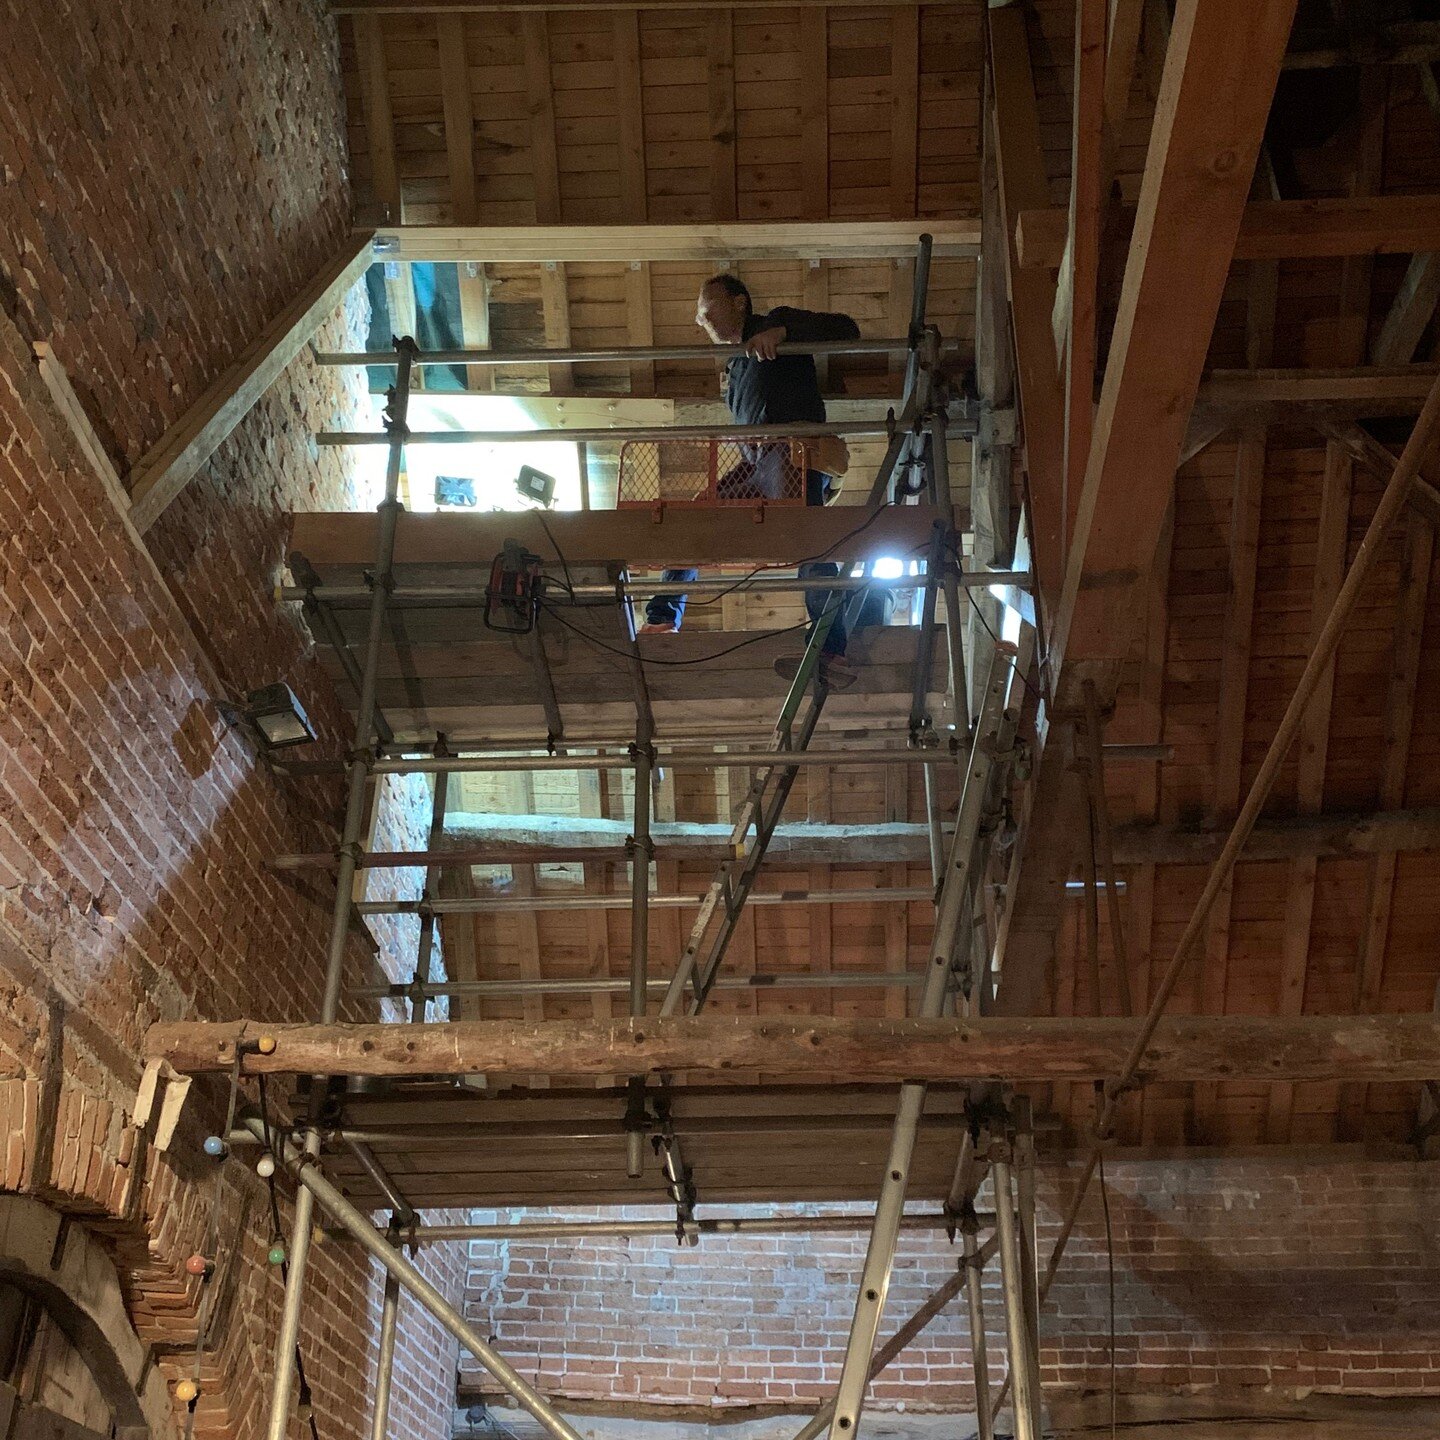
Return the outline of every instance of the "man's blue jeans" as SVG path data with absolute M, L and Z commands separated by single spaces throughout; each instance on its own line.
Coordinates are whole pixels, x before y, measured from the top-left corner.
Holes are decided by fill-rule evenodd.
M 687 598 L 684 593 L 666 592 L 653 596 L 646 606 L 645 619 L 647 624 L 672 625 L 678 629 L 682 624 Z M 844 655 L 848 638 L 844 623 L 844 604 L 829 631 L 823 648 L 826 655 Z M 807 471 L 806 506 L 823 506 L 830 479 L 819 471 Z M 821 618 L 832 592 L 812 588 L 806 592 L 806 609 L 813 625 Z M 831 561 L 813 561 L 800 565 L 798 573 L 801 578 L 839 575 L 839 565 Z M 698 579 L 696 568 L 672 568 L 662 572 L 662 584 L 682 584 Z

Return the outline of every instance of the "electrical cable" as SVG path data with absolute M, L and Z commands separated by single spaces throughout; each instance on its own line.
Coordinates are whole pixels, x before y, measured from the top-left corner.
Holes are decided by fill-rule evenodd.
M 568 563 L 564 554 L 548 524 L 543 511 L 536 511 L 537 518 L 555 552 L 564 573 L 566 590 L 571 597 L 572 603 L 574 598 L 574 588 L 573 581 Z
M 864 521 L 817 554 L 791 562 L 762 564 L 753 568 L 729 587 L 703 599 L 692 600 L 688 604 L 698 607 L 712 605 L 748 585 L 751 580 L 768 571 L 785 570 L 826 560 L 838 549 L 847 544 L 875 523 L 890 506 L 880 506 L 873 509 Z M 541 513 L 536 512 L 565 574 L 565 587 L 572 597 L 570 603 L 580 608 L 608 607 L 612 602 L 608 600 L 576 601 L 573 597 L 573 583 L 566 560 Z M 925 547 L 916 547 L 910 554 L 915 554 Z

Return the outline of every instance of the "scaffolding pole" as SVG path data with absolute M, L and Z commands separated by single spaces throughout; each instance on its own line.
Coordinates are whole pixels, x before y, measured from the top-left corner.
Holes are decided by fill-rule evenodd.
M 320 1019 L 331 1024 L 337 1016 L 349 933 L 352 893 L 366 812 L 367 784 L 371 776 L 370 749 L 375 739 L 378 659 L 383 635 L 389 586 L 392 581 L 400 477 L 402 472 L 414 341 L 408 337 L 396 339 L 397 373 L 386 416 L 389 452 L 383 497 L 378 507 L 377 550 L 352 754 L 348 767 L 348 794 L 340 847 Z M 285 1440 L 290 1414 L 296 1352 L 313 1217 L 314 1191 L 303 1186 L 296 1196 L 283 1305 L 276 1347 L 266 1440 Z M 319 1153 L 319 1135 L 310 1130 L 305 1136 L 304 1155 L 312 1162 Z M 326 1087 L 319 1078 L 313 1084 L 311 1105 L 319 1107 Z
M 629 755 L 535 755 L 473 755 L 442 758 L 415 756 L 381 758 L 368 764 L 372 774 L 421 774 L 590 771 L 637 769 L 637 759 Z M 785 766 L 815 765 L 834 766 L 953 764 L 949 751 L 893 749 L 802 750 L 798 748 L 785 752 Z M 777 752 L 770 750 L 702 751 L 656 747 L 657 760 L 669 767 L 694 769 L 745 768 L 773 765 Z M 339 773 L 344 762 L 275 762 L 274 768 L 281 773 L 297 775 Z
M 843 591 L 865 588 L 876 582 L 871 577 L 779 576 L 765 575 L 733 579 L 722 576 L 684 582 L 687 595 L 726 594 L 784 594 L 814 590 Z M 410 583 L 393 588 L 390 608 L 483 606 L 487 602 L 488 585 L 451 583 L 426 585 Z M 369 599 L 368 587 L 351 585 L 325 586 L 317 590 L 301 585 L 279 586 L 273 591 L 276 601 L 305 603 L 313 599 L 317 606 L 356 607 Z M 993 586 L 1028 589 L 1031 583 L 1030 572 L 1021 570 L 959 571 L 954 578 L 961 588 L 987 589 Z M 597 582 L 575 582 L 566 586 L 566 596 L 581 600 L 602 600 L 614 597 L 615 587 Z M 647 599 L 655 591 L 655 579 L 635 580 L 627 578 L 621 582 L 628 599 Z M 927 571 L 884 581 L 888 587 L 900 590 L 917 588 L 927 581 Z M 345 644 L 342 635 L 337 643 L 327 628 L 327 638 L 337 646 Z M 351 678 L 358 685 L 358 667 Z
M 400 1285 L 394 1277 L 387 1273 L 384 1281 L 376 1385 L 371 1432 L 372 1440 L 388 1440 L 388 1427 L 398 1324 Z M 397 1217 L 392 1216 L 391 1224 L 386 1233 L 386 1240 L 393 1248 L 398 1242 L 399 1225 Z
M 632 983 L 628 977 L 604 979 L 557 979 L 435 982 L 423 987 L 424 998 L 448 997 L 486 999 L 513 998 L 534 995 L 560 996 L 605 994 L 628 995 Z M 910 988 L 920 986 L 924 977 L 917 972 L 893 971 L 859 972 L 819 972 L 799 971 L 718 976 L 710 988 L 722 990 L 887 988 Z M 396 982 L 354 987 L 347 993 L 361 999 L 410 998 L 416 987 Z M 668 978 L 647 978 L 647 994 L 664 992 L 671 982 Z M 924 891 L 919 898 L 930 899 L 930 891 Z M 810 903 L 829 903 L 823 897 Z
M 593 445 L 704 440 L 763 441 L 785 439 L 819 439 L 827 436 L 862 437 L 890 435 L 895 421 L 884 415 L 875 419 L 814 423 L 802 422 L 759 425 L 723 424 L 703 425 L 571 427 L 540 427 L 524 430 L 447 430 L 414 432 L 406 443 L 413 446 L 482 444 L 495 446 L 550 442 Z M 385 437 L 369 431 L 320 431 L 314 438 L 321 447 L 367 447 L 385 443 Z M 968 438 L 976 429 L 974 421 L 957 420 L 954 433 Z
M 936 929 L 919 1013 L 921 1018 L 936 1018 L 943 1012 L 959 940 L 966 932 L 965 916 L 972 891 L 972 879 L 983 859 L 988 836 L 986 821 L 997 783 L 1009 766 L 1004 763 L 1018 718 L 1008 706 L 1017 666 L 1015 649 L 997 647 L 970 756 L 945 875 L 937 905 Z M 892 1271 L 898 1227 L 925 1096 L 924 1084 L 908 1083 L 902 1086 L 881 1192 L 867 1250 L 830 1427 L 831 1440 L 851 1440 L 856 1435 L 873 1352 Z
M 413 1023 L 424 1023 L 427 1007 L 424 987 L 430 983 L 431 977 L 436 918 L 441 912 L 435 909 L 432 902 L 438 899 L 441 863 L 437 860 L 427 863 L 420 905 L 415 911 L 421 918 L 415 973 L 415 985 L 411 993 L 420 998 L 412 1004 L 411 1018 Z M 436 776 L 432 801 L 432 815 L 427 849 L 432 854 L 436 853 L 443 836 L 450 778 L 444 774 Z M 434 746 L 437 757 L 447 753 L 443 738 Z
M 637 904 L 633 894 L 596 894 L 464 897 L 437 899 L 362 901 L 354 907 L 361 916 L 413 914 L 429 917 L 446 914 L 518 913 L 629 909 L 632 913 L 632 940 L 645 938 L 636 928 Z M 930 887 L 892 887 L 862 890 L 811 891 L 807 889 L 751 892 L 750 903 L 761 906 L 797 904 L 904 903 L 933 899 Z M 708 894 L 647 893 L 644 902 L 651 908 L 672 909 L 704 907 Z M 646 984 L 643 966 L 637 971 L 632 958 L 632 984 L 638 989 Z M 638 847 L 627 847 L 627 852 L 638 855 Z M 644 882 L 643 862 L 636 860 Z M 643 1015 L 643 1010 L 632 1009 L 631 1014 Z
M 1011 1374 L 1014 1381 L 1015 1440 L 1041 1440 L 1040 1399 L 1036 1389 L 1035 1338 L 1032 1333 L 1020 1241 L 1016 1219 L 1014 1186 L 1010 1159 L 994 1155 L 990 1161 L 994 1185 L 1002 1287 L 1005 1311 Z
M 517 350 L 461 349 L 417 351 L 413 362 L 416 367 L 466 365 L 479 367 L 600 363 L 628 363 L 648 361 L 723 359 L 744 354 L 747 345 L 699 343 L 688 345 L 593 348 L 529 348 Z M 910 350 L 912 342 L 908 337 L 811 342 L 784 342 L 776 347 L 780 354 L 837 355 L 878 355 Z M 395 361 L 392 352 L 341 352 L 317 351 L 313 353 L 314 363 L 327 367 L 392 365 Z
M 983 1263 L 980 1258 L 977 1233 L 980 1219 L 974 1210 L 968 1206 L 960 1224 L 972 1355 L 972 1368 L 976 1401 L 977 1440 L 993 1440 L 994 1435 L 990 1409 L 988 1365 L 988 1352 L 983 1299 Z

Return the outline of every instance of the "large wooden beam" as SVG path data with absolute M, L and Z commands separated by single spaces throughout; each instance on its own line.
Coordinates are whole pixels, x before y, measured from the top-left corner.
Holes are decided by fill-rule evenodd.
M 549 562 L 555 562 L 557 544 L 571 566 L 622 560 L 634 566 L 731 563 L 792 563 L 840 544 L 864 522 L 864 512 L 855 506 L 822 509 L 765 509 L 760 524 L 748 509 L 667 509 L 658 517 L 648 510 L 547 513 L 543 524 L 534 512 L 467 514 L 400 514 L 397 527 L 395 559 L 397 565 L 462 565 L 486 572 L 507 538 L 513 538 Z M 308 512 L 293 516 L 291 551 L 318 567 L 368 567 L 374 564 L 377 517 L 371 512 Z M 926 544 L 939 513 L 931 505 L 887 507 L 845 551 L 852 558 L 910 555 Z
M 1045 203 L 1048 192 L 1045 160 L 1024 9 L 1017 5 L 986 9 L 991 108 L 985 119 L 994 156 L 1014 342 L 1014 366 L 1022 416 L 1023 455 L 1030 496 L 1031 548 L 1042 612 L 1058 603 L 1063 570 L 1065 512 L 1064 393 L 1051 329 L 1056 288 L 1048 274 L 1024 271 L 1018 264 L 1015 217 L 1028 207 Z
M 1294 9 L 1293 0 L 1263 6 L 1183 0 L 1176 10 L 1132 239 L 1061 603 L 1051 638 L 1049 662 L 1061 705 L 1066 703 L 1065 669 L 1076 672 L 1075 661 L 1117 663 L 1127 655 L 1143 588 L 1172 496 L 1174 473 L 1228 273 Z
M 1137 1021 L 1106 1019 L 935 1020 L 719 1017 L 588 1021 L 478 1021 L 419 1026 L 372 1024 L 268 1024 L 252 1021 L 159 1023 L 148 1030 L 143 1052 L 186 1073 L 229 1072 L 240 1048 L 242 1073 L 398 1076 L 462 1075 L 480 1073 L 567 1075 L 691 1072 L 724 1073 L 750 1069 L 762 1054 L 767 1077 L 813 1076 L 818 1070 L 870 1079 L 945 1081 L 964 1079 L 1094 1082 L 1117 1074 L 1139 1026 Z M 1425 1014 L 1360 1017 L 1176 1017 L 1161 1021 L 1141 1066 L 1141 1080 L 1354 1080 L 1412 1082 L 1440 1075 L 1440 1018 Z
M 1235 260 L 1336 257 L 1382 254 L 1408 254 L 1440 248 L 1440 195 L 1394 195 L 1345 198 L 1251 202 L 1244 210 L 1233 254 Z M 1027 209 L 1018 216 L 1016 240 L 1017 258 L 1023 269 L 1056 269 L 1063 263 L 1069 216 L 1063 208 Z M 1119 218 L 1122 226 L 1134 225 L 1136 210 L 1125 210 Z
M 297 356 L 321 323 L 334 311 L 371 262 L 371 235 L 348 239 L 341 251 L 316 274 L 296 298 L 279 314 L 130 471 L 131 518 L 142 535 L 239 424 L 269 386 Z
M 399 227 L 382 230 L 377 237 L 386 260 L 401 261 L 515 263 L 572 262 L 576 263 L 689 262 L 710 267 L 732 259 L 877 259 L 913 257 L 921 232 L 933 235 L 935 257 L 973 257 L 979 253 L 981 239 L 979 218 L 891 221 L 765 222 L 635 225 L 551 225 L 491 227 Z
M 1138 207 L 1059 603 L 1052 618 L 1046 662 L 1053 703 L 1047 719 L 1080 714 L 1083 680 L 1094 679 L 1102 706 L 1110 706 L 1138 624 L 1147 611 L 1147 591 L 1174 489 L 1174 476 L 1221 300 L 1294 10 L 1293 0 L 1257 7 L 1235 0 L 1180 0 L 1171 28 Z M 996 1006 L 1013 1015 L 1045 1008 L 1062 892 L 1082 830 L 1063 726 L 1045 742 L 1035 774 L 1024 855 L 1013 866 L 1006 954 L 997 953 L 1001 982 Z
M 458 814 L 450 814 L 439 852 L 382 852 L 363 858 L 362 867 L 421 865 L 432 859 L 451 868 L 469 865 L 582 861 L 622 850 L 630 829 L 628 820 L 532 814 Z M 1333 813 L 1272 820 L 1258 824 L 1244 852 L 1244 860 L 1263 861 L 1386 855 L 1440 849 L 1440 807 L 1367 813 Z M 919 823 L 843 824 L 809 821 L 777 826 L 768 855 L 788 866 L 917 862 L 928 858 L 928 826 Z M 1115 862 L 1137 866 L 1210 864 L 1219 853 L 1227 831 L 1212 827 L 1198 829 L 1143 823 L 1118 826 L 1113 833 Z M 729 823 L 655 821 L 651 828 L 658 859 L 715 860 L 731 857 Z M 277 859 L 272 868 L 283 870 L 334 866 L 332 852 Z
M 1252 370 L 1212 370 L 1207 374 L 1196 395 L 1197 412 L 1228 410 L 1243 412 L 1274 406 L 1337 406 L 1362 415 L 1417 414 L 1440 369 L 1434 362 L 1402 365 L 1318 368 L 1260 368 Z

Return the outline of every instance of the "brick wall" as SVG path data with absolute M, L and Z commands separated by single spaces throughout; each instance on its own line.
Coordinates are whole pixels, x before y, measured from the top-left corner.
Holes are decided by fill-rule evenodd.
M 7 1130 L 0 1185 L 41 1196 L 106 1239 L 141 1338 L 180 1352 L 194 1340 L 198 1289 L 182 1268 L 220 1206 L 222 1313 L 206 1363 L 198 1433 L 248 1438 L 259 1431 L 281 1291 L 264 1258 L 272 1230 L 262 1187 L 237 1165 L 216 1185 L 198 1141 L 221 1117 L 219 1094 L 197 1086 L 172 1151 L 158 1156 L 131 1125 L 139 1036 L 156 1017 L 312 1016 L 319 1001 L 330 909 L 327 884 L 277 879 L 262 863 L 271 854 L 332 846 L 342 798 L 336 784 L 278 782 L 217 715 L 212 672 L 231 694 L 279 677 L 293 684 L 335 755 L 347 727 L 298 626 L 270 602 L 292 508 L 342 508 L 358 499 L 343 453 L 314 450 L 311 431 L 356 423 L 360 395 L 331 373 L 297 360 L 139 546 L 39 382 L 29 342 L 48 341 L 122 477 L 344 241 L 349 208 L 335 32 L 322 0 L 218 0 L 127 5 L 0 2 L 0 466 L 0 1118 Z M 302 1341 L 325 1440 L 366 1433 L 365 1355 L 373 1355 L 369 1268 L 341 1245 L 320 1245 Z M 422 1401 L 391 1434 L 425 1440 L 449 1430 L 443 1407 Z M 413 922 L 386 927 L 380 963 L 397 974 L 413 965 Z M 341 349 L 364 340 L 363 302 L 356 296 L 319 339 Z M 403 844 L 416 798 L 399 791 L 385 833 Z M 352 978 L 374 976 L 377 959 L 357 942 L 346 957 Z M 403 1331 L 405 1348 L 431 1363 L 433 1336 Z M 442 1254 L 425 1262 L 445 1284 L 456 1283 Z
M 1342 1392 L 1440 1394 L 1440 1325 L 1432 1301 L 1440 1274 L 1440 1243 L 1432 1219 L 1440 1188 L 1433 1166 L 1393 1162 L 1295 1163 L 1200 1160 L 1182 1163 L 1114 1162 L 1107 1169 L 1116 1261 L 1117 1358 L 1122 1389 L 1148 1392 L 1173 1387 L 1253 1386 Z M 494 1331 L 506 1356 L 544 1389 L 566 1396 L 713 1405 L 809 1403 L 834 1391 L 864 1250 L 864 1236 L 788 1236 L 703 1239 L 698 1249 L 680 1249 L 668 1240 L 472 1243 L 466 1306 L 472 1319 Z M 1097 1190 L 1086 1209 L 1044 1314 L 1042 1367 L 1046 1384 L 1072 1393 L 1108 1384 L 1108 1288 L 1104 1228 Z M 878 1406 L 967 1410 L 973 1399 L 968 1330 L 962 1301 L 948 1308 L 871 1388 Z M 888 1333 L 954 1272 L 955 1256 L 942 1233 L 905 1232 L 901 1239 L 883 1333 Z M 1041 1254 L 1048 1255 L 1063 1200 L 1061 1175 L 1041 1170 Z M 993 1378 L 1003 1375 L 1003 1313 L 993 1264 L 986 1295 Z M 634 1218 L 664 1217 L 665 1211 L 635 1209 Z M 487 1388 L 467 1366 L 464 1385 Z

